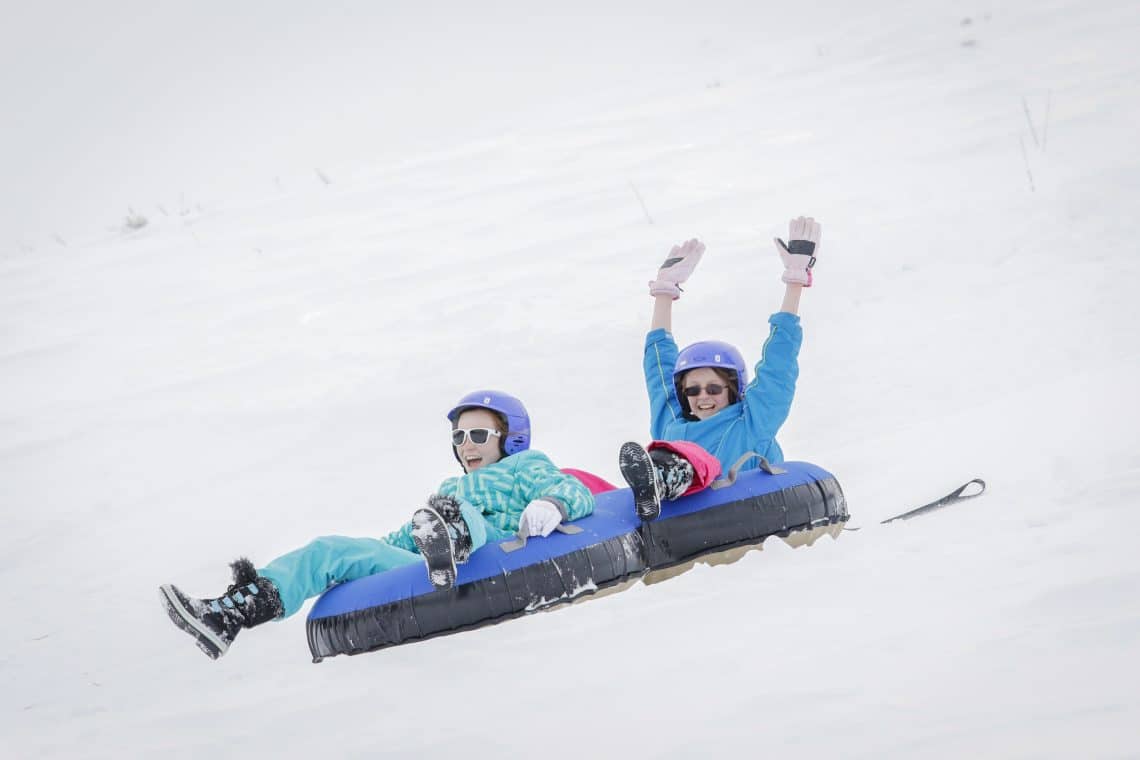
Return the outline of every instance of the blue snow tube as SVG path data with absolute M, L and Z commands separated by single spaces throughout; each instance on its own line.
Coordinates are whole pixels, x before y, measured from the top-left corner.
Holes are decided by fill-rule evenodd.
M 496 623 L 641 579 L 650 571 L 661 570 L 734 548 L 761 543 L 766 537 L 846 522 L 848 514 L 842 490 L 832 474 L 807 462 L 786 462 L 777 475 L 758 469 L 740 473 L 733 483 L 663 503 L 660 519 L 644 524 L 636 516 L 629 488 L 597 494 L 594 514 L 571 523 L 579 532 L 529 540 L 523 548 L 508 552 L 493 543 L 472 554 L 469 562 L 460 566 L 454 588 L 435 591 L 422 565 L 406 566 L 332 587 L 317 600 L 307 618 L 307 635 L 314 662 L 339 654 L 356 654 Z

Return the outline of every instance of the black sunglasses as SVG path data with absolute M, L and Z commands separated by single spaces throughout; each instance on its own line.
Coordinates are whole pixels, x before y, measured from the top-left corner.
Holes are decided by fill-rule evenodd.
M 468 437 L 475 444 L 485 444 L 491 436 L 499 437 L 502 434 L 497 430 L 485 428 L 476 428 L 474 429 L 456 429 L 452 431 L 451 436 L 453 446 L 457 447 L 462 445 Z
M 704 390 L 708 395 L 713 396 L 719 395 L 726 390 L 727 386 L 716 383 L 710 383 L 704 386 Z M 701 393 L 702 387 L 700 385 L 684 387 L 683 391 L 684 395 L 690 398 L 696 397 Z

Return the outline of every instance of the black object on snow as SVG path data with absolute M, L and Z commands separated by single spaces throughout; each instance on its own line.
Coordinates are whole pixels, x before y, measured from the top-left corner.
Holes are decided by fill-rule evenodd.
M 954 504 L 982 495 L 985 491 L 986 483 L 978 477 L 969 481 L 945 496 L 930 503 L 910 510 L 881 521 L 880 524 L 886 524 L 898 520 L 905 520 Z M 975 492 L 967 494 L 964 492 L 974 484 L 980 488 Z

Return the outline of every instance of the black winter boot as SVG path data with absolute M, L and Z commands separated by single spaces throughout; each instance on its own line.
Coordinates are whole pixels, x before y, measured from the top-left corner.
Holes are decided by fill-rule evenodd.
M 644 447 L 635 442 L 626 442 L 619 449 L 619 469 L 632 491 L 637 515 L 644 521 L 654 521 L 660 514 L 661 491 L 656 471 L 650 456 Z
M 429 507 L 418 509 L 413 515 L 411 536 L 426 563 L 430 583 L 437 589 L 450 589 L 454 584 L 457 576 L 454 545 L 448 530 L 448 524 L 438 511 Z
M 196 639 L 197 645 L 213 660 L 225 654 L 241 628 L 249 628 L 280 617 L 284 611 L 279 592 L 271 581 L 258 575 L 252 563 L 247 558 L 241 558 L 231 564 L 234 582 L 221 597 L 210 599 L 197 599 L 188 596 L 169 583 L 160 587 L 160 597 L 173 623 Z
M 457 564 L 463 564 L 467 562 L 472 550 L 472 541 L 470 529 L 461 513 L 459 501 L 453 497 L 439 494 L 434 494 L 428 497 L 427 507 L 436 511 L 444 520 L 447 524 L 452 538 L 454 558 Z

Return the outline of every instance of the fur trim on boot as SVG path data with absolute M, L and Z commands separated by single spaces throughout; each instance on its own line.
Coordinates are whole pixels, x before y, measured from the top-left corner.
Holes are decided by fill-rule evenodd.
M 232 575 L 234 580 L 234 584 L 239 586 L 257 582 L 258 575 L 253 564 L 248 558 L 241 557 L 230 564 Z

